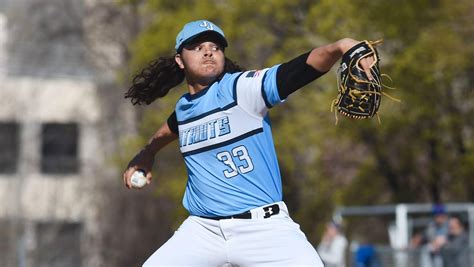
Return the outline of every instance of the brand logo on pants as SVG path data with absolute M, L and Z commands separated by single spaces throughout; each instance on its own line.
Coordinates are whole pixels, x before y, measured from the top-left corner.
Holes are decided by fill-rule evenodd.
M 264 212 L 264 218 L 268 218 L 279 213 L 280 209 L 278 205 L 276 204 L 266 207 L 263 208 Z

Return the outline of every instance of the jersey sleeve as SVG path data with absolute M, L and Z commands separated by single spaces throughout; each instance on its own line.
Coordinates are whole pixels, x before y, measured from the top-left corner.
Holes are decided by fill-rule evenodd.
M 168 126 L 173 133 L 178 134 L 179 134 L 177 119 L 176 113 L 175 111 L 168 117 L 167 122 Z
M 239 77 L 235 87 L 238 105 L 248 112 L 258 116 L 264 116 L 268 110 L 279 103 L 283 102 L 280 98 L 277 86 L 276 76 L 279 65 L 277 65 L 270 68 L 259 70 L 246 71 Z

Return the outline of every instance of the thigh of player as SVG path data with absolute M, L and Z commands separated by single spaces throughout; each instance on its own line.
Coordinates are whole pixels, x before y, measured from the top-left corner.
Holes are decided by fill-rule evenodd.
M 149 257 L 143 265 L 143 267 L 172 266 L 220 266 L 226 262 L 225 244 L 218 226 L 218 221 L 208 220 L 202 220 L 191 216 L 186 219 L 170 239 Z
M 292 219 L 286 216 L 282 217 L 279 216 L 261 220 L 243 220 L 235 221 L 236 225 L 232 226 L 232 234 L 229 233 L 228 244 L 231 262 L 240 266 L 311 266 L 322 267 L 324 266 L 319 256 L 314 248 L 309 242 L 304 234 L 300 229 L 299 225 L 292 221 Z

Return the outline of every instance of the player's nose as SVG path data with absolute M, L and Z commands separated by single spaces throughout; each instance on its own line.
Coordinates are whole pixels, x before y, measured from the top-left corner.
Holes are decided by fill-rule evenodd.
M 213 46 L 209 45 L 205 45 L 203 48 L 204 56 L 212 56 L 214 51 L 213 50 Z

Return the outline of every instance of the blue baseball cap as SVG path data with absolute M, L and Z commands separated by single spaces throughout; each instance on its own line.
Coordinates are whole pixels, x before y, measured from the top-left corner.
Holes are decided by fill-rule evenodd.
M 446 209 L 444 205 L 440 204 L 436 204 L 432 207 L 432 211 L 433 215 L 442 215 L 446 214 Z
M 223 47 L 227 47 L 228 44 L 223 31 L 219 27 L 213 23 L 207 20 L 199 20 L 186 23 L 183 28 L 179 33 L 176 38 L 176 43 L 175 48 L 178 53 L 180 52 L 184 44 L 188 43 L 200 35 L 204 33 L 215 33 L 215 36 L 217 36 L 223 46 Z

